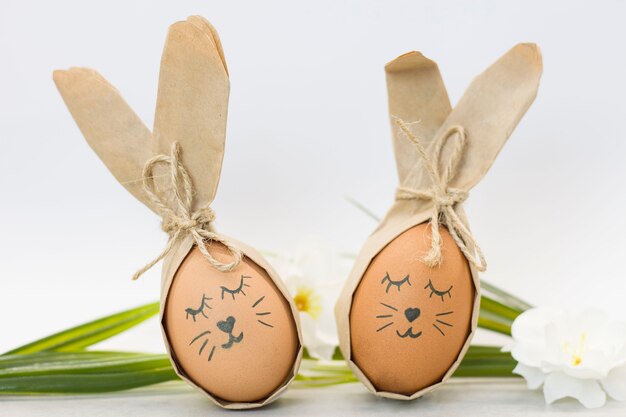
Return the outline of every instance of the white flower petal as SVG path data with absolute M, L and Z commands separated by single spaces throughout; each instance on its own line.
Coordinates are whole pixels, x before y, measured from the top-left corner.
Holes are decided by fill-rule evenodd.
M 300 313 L 301 324 L 301 328 L 305 346 L 310 356 L 314 358 L 330 360 L 338 343 L 336 335 L 327 334 L 326 329 L 320 326 L 316 320 L 307 313 Z
M 309 314 L 305 313 L 300 313 L 300 317 L 301 329 L 304 343 L 305 347 L 314 346 L 316 342 L 316 326 L 315 321 Z
M 544 396 L 547 403 L 550 404 L 559 399 L 567 397 L 572 397 L 578 399 L 586 408 L 597 408 L 603 406 L 606 401 L 606 395 L 599 385 L 597 381 L 588 379 L 577 379 L 559 372 L 549 374 L 544 383 Z
M 608 318 L 605 313 L 597 309 L 586 309 L 578 314 L 573 320 L 573 322 L 579 331 L 587 331 L 587 332 L 602 328 L 608 323 Z
M 306 288 L 315 302 L 315 308 L 310 311 L 315 317 L 305 312 L 300 313 L 304 343 L 311 357 L 330 359 L 338 342 L 336 326 L 333 311 L 333 307 L 341 290 L 343 280 L 352 265 L 333 247 L 332 243 L 319 238 L 312 237 L 304 240 L 294 248 L 289 251 L 280 253 L 275 260 L 274 265 L 285 281 L 287 287 L 294 297 L 300 289 Z
M 626 401 L 626 366 L 620 366 L 620 367 L 613 369 L 606 378 L 602 381 L 602 385 L 605 390 L 609 396 L 616 400 L 621 401 Z
M 564 371 L 569 375 L 577 378 L 596 379 L 602 379 L 606 377 L 613 365 L 606 357 L 602 351 L 596 349 L 584 353 L 582 356 L 581 363 L 575 366 L 570 363 L 568 363 L 567 367 L 564 367 Z
M 542 343 L 545 339 L 545 334 L 544 329 L 549 323 L 561 321 L 564 313 L 560 310 L 554 308 L 544 307 L 528 309 L 517 317 L 512 325 L 512 336 L 516 341 L 521 342 L 530 341 L 534 343 Z
M 536 389 L 540 387 L 544 382 L 547 376 L 548 375 L 539 368 L 535 367 L 527 366 L 519 362 L 512 372 L 521 376 L 526 380 L 529 389 Z
M 513 358 L 519 362 L 529 366 L 537 367 L 541 366 L 544 361 L 546 350 L 544 346 L 527 343 L 519 343 L 511 347 L 511 354 Z
M 312 357 L 319 359 L 326 360 L 331 360 L 335 351 L 336 347 L 331 345 L 323 345 L 317 344 L 313 349 L 308 351 Z

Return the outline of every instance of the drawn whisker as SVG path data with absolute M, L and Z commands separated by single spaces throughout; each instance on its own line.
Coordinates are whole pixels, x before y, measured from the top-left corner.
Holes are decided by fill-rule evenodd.
M 210 353 L 208 357 L 208 361 L 210 362 L 213 356 L 216 346 L 214 345 L 212 348 Z
M 436 319 L 437 322 L 449 327 L 455 327 L 451 324 L 438 319 Z
M 388 308 L 397 312 L 398 310 L 398 309 L 392 306 L 381 302 L 380 304 Z
M 392 314 L 388 314 L 386 315 L 377 315 L 376 318 L 389 318 L 394 316 Z
M 254 308 L 264 300 L 265 296 L 263 296 L 257 300 L 252 306 L 252 308 Z
M 438 316 L 442 316 L 451 314 L 455 313 L 453 311 L 449 311 L 447 312 L 443 312 L 435 315 Z
M 394 322 L 390 322 L 388 323 L 376 330 L 376 332 L 378 332 L 394 324 Z
M 444 337 L 445 335 L 445 334 L 441 329 L 441 328 L 437 326 L 437 325 L 433 323 L 434 324 L 432 324 L 434 328 L 438 330 Z
M 267 326 L 268 327 L 273 328 L 274 326 L 265 322 L 261 320 L 256 320 L 263 325 Z
M 261 313 L 256 313 L 257 317 L 258 316 L 270 315 L 272 313 L 270 312 L 259 312 Z
M 193 339 L 192 340 L 189 344 L 190 345 L 192 345 L 195 341 L 204 336 L 211 333 L 211 331 L 207 331 L 203 332 L 198 335 Z
M 201 347 L 200 348 L 198 355 L 202 355 L 201 354 L 203 350 L 207 344 L 208 343 L 208 339 L 209 338 L 205 339 Z

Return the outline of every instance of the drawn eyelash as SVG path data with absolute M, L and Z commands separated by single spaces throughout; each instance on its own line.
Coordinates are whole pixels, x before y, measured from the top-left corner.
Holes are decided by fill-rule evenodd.
M 203 293 L 201 302 L 199 307 L 195 308 L 189 307 L 185 309 L 186 317 L 184 318 L 188 319 L 190 315 L 195 323 L 196 320 L 196 316 L 199 314 L 208 319 L 208 316 L 204 313 L 205 308 L 212 309 L 212 307 L 208 305 L 207 301 L 212 300 Z
M 412 285 L 411 284 L 409 280 L 409 275 L 406 275 L 403 279 L 395 281 L 391 279 L 388 273 L 386 273 L 385 277 L 382 279 L 381 284 L 384 284 L 386 280 L 387 282 L 386 293 L 389 293 L 388 292 L 391 287 L 392 286 L 396 286 L 398 290 L 398 292 L 400 291 L 400 287 L 405 283 L 406 283 L 410 286 Z
M 225 293 L 229 293 L 232 297 L 233 300 L 235 300 L 235 295 L 240 293 L 246 296 L 246 295 L 243 289 L 245 287 L 249 287 L 251 286 L 245 283 L 244 284 L 244 279 L 249 279 L 252 277 L 241 275 L 241 278 L 239 286 L 235 289 L 233 290 L 226 287 L 225 286 L 221 286 L 221 297 L 222 301 L 224 299 L 224 295 Z
M 433 294 L 436 295 L 441 298 L 442 302 L 444 301 L 444 296 L 447 295 L 450 299 L 451 297 L 451 291 L 453 287 L 454 286 L 450 286 L 447 290 L 443 291 L 437 290 L 434 286 L 430 278 L 428 284 L 423 288 L 425 289 L 429 289 L 431 292 L 429 296 L 431 299 Z

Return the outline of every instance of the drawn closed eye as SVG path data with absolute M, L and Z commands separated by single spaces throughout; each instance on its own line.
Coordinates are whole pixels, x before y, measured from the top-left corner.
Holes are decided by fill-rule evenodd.
M 429 280 L 428 284 L 424 287 L 424 289 L 428 289 L 430 292 L 429 298 L 432 298 L 433 295 L 436 295 L 441 298 L 442 302 L 444 301 L 444 296 L 447 295 L 450 299 L 451 297 L 451 291 L 453 287 L 454 286 L 450 286 L 447 290 L 442 291 L 435 288 L 432 282 L 433 281 L 429 279 Z
M 208 297 L 203 293 L 200 304 L 198 308 L 189 307 L 185 309 L 186 319 L 187 319 L 191 316 L 194 322 L 196 321 L 196 316 L 201 315 L 205 318 L 209 318 L 205 313 L 205 309 L 212 309 L 212 307 L 208 305 L 208 301 L 213 299 Z
M 224 286 L 221 286 L 221 297 L 222 301 L 224 299 L 224 295 L 225 293 L 229 293 L 232 297 L 233 300 L 235 300 L 235 295 L 240 293 L 245 296 L 244 287 L 249 287 L 251 286 L 245 283 L 244 284 L 244 279 L 251 279 L 252 277 L 241 275 L 241 278 L 240 283 L 238 287 L 234 289 L 230 289 Z
M 389 293 L 388 292 L 391 287 L 392 286 L 396 286 L 398 290 L 398 292 L 400 291 L 400 287 L 405 283 L 406 283 L 410 286 L 412 285 L 411 284 L 409 280 L 410 275 L 406 275 L 403 279 L 395 281 L 391 279 L 388 273 L 386 273 L 385 277 L 382 279 L 381 284 L 383 284 L 387 281 L 386 293 Z

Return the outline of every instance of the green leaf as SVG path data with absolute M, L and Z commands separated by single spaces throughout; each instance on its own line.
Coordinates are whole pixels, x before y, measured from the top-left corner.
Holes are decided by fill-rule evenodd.
M 516 319 L 522 312 L 522 311 L 516 309 L 502 303 L 493 299 L 486 295 L 481 295 L 481 309 L 496 314 L 501 317 L 508 319 L 512 321 Z
M 89 351 L 63 352 L 45 351 L 32 354 L 20 354 L 0 356 L 0 373 L 4 370 L 12 368 L 25 367 L 36 365 L 45 365 L 56 362 L 63 363 L 68 363 L 75 360 L 82 360 L 86 361 L 91 360 L 95 361 L 103 359 L 118 357 L 131 357 L 141 355 L 141 353 L 131 352 L 105 351 Z
M 159 310 L 159 303 L 155 302 L 98 319 L 43 338 L 19 347 L 5 353 L 3 355 L 24 354 L 33 353 L 52 350 L 57 351 L 73 351 L 80 350 L 118 334 L 136 325 L 157 314 Z
M 145 370 L 113 373 L 108 373 L 100 371 L 80 374 L 55 374 L 36 377 L 22 377 L 18 376 L 0 379 L 0 395 L 67 394 L 94 393 L 101 393 L 119 391 L 146 386 L 177 379 L 178 378 L 171 367 L 171 365 L 163 368 L 153 368 Z
M 532 305 L 509 293 L 482 279 L 481 280 L 481 285 L 483 294 L 486 294 L 492 298 L 509 307 L 520 312 L 527 310 L 533 307 Z
M 30 354 L 5 356 L 0 359 L 0 394 L 9 394 L 84 393 L 110 392 L 145 386 L 176 379 L 178 378 L 171 366 L 166 354 L 149 354 L 125 352 L 85 352 L 45 352 Z
M 481 298 L 480 310 L 478 322 L 479 327 L 490 330 L 510 336 L 512 323 L 522 312 L 510 307 L 485 295 L 484 294 Z

